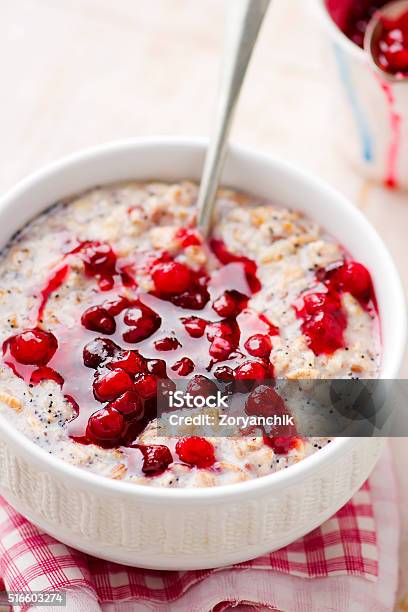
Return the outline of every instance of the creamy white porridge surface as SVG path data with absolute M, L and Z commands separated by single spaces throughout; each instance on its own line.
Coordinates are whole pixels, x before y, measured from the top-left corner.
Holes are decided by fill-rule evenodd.
M 211 242 L 204 245 L 194 228 L 197 185 L 184 180 L 178 184 L 130 182 L 95 188 L 66 202 L 59 203 L 24 227 L 3 251 L 0 261 L 0 330 L 3 354 L 0 370 L 0 411 L 13 425 L 49 453 L 79 467 L 112 478 L 151 486 L 198 487 L 232 483 L 262 476 L 293 464 L 328 443 L 326 438 L 301 438 L 292 431 L 284 438 L 247 430 L 232 437 L 199 437 L 193 425 L 181 440 L 163 435 L 158 431 L 154 408 L 155 383 L 164 376 L 174 380 L 218 380 L 231 384 L 275 378 L 295 380 L 326 378 L 375 378 L 380 366 L 379 327 L 370 275 L 364 267 L 352 260 L 316 223 L 293 211 L 227 189 L 219 190 L 217 207 L 218 219 Z

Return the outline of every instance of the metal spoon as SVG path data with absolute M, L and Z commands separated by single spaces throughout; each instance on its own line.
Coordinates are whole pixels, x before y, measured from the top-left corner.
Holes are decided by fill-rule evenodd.
M 376 70 L 379 71 L 382 77 L 389 81 L 396 82 L 401 82 L 401 78 L 394 74 L 385 71 L 378 62 L 378 59 L 376 55 L 377 43 L 383 32 L 383 18 L 388 19 L 396 19 L 405 12 L 408 12 L 408 0 L 395 0 L 386 4 L 373 15 L 367 27 L 364 38 L 364 49 L 368 54 Z
M 207 152 L 198 197 L 198 226 L 204 237 L 208 236 L 211 228 L 216 193 L 220 179 L 227 152 L 228 139 L 239 94 L 259 31 L 269 4 L 270 0 L 231 0 L 231 15 L 229 15 L 230 37 L 224 55 L 224 68 L 221 80 L 218 103 L 218 110 L 215 123 L 215 130 Z

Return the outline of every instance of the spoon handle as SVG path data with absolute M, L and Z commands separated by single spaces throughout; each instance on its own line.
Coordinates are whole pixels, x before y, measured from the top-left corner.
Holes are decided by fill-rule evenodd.
M 230 30 L 224 57 L 224 66 L 221 80 L 217 113 L 214 133 L 207 151 L 198 197 L 198 226 L 205 238 L 208 234 L 211 228 L 215 198 L 227 152 L 228 138 L 241 88 L 259 31 L 269 4 L 270 0 L 230 0 L 232 8 L 229 24 Z

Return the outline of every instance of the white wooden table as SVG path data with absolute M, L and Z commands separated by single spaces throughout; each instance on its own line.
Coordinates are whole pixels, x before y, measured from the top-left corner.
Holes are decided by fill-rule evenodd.
M 214 103 L 222 41 L 226 0 L 22 0 L 2 0 L 0 8 L 0 192 L 33 170 L 58 157 L 84 147 L 123 137 L 168 134 L 208 136 Z M 275 153 L 301 164 L 323 177 L 355 201 L 380 232 L 398 264 L 406 287 L 408 283 L 408 194 L 393 193 L 367 183 L 354 173 L 332 148 L 328 111 L 330 95 L 321 65 L 319 34 L 305 7 L 305 0 L 274 0 L 244 89 L 233 134 L 234 141 Z M 408 484 L 408 442 L 402 439 L 392 441 L 400 483 L 401 512 L 403 521 L 400 597 L 408 593 Z M 399 609 L 408 611 L 408 596 L 406 602 L 401 601 Z M 408 375 L 408 361 L 402 375 Z

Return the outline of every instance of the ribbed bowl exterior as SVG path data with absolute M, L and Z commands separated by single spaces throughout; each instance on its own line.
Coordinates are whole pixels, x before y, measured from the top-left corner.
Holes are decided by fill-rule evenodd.
M 339 509 L 365 480 L 379 457 L 383 443 L 382 439 L 361 439 L 348 454 L 307 474 L 303 480 L 292 485 L 276 488 L 272 478 L 269 486 L 251 495 L 246 494 L 241 498 L 210 500 L 199 504 L 187 501 L 183 504 L 138 498 L 133 500 L 127 495 L 106 495 L 85 485 L 66 483 L 64 477 L 51 471 L 41 471 L 16 452 L 6 438 L 0 439 L 0 488 L 5 497 L 24 515 L 47 531 L 69 544 L 87 552 L 127 564 L 164 569 L 189 569 L 216 566 L 246 560 L 267 551 L 275 550 L 311 530 Z

